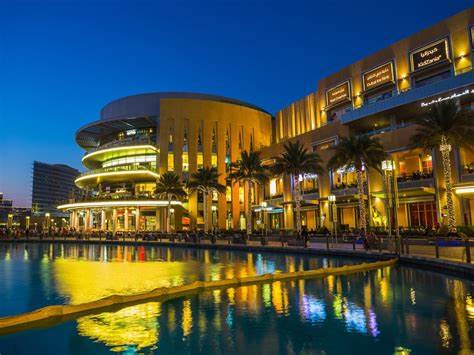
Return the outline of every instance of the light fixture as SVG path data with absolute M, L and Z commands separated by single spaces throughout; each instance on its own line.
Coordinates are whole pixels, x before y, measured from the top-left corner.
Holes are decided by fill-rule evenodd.
M 328 197 L 328 201 L 333 202 L 337 201 L 336 200 L 336 196 L 334 195 L 329 195 Z
M 382 164 L 382 170 L 385 171 L 393 171 L 394 169 L 394 162 L 391 160 L 383 160 L 381 164 Z
M 67 204 L 61 205 L 56 208 L 63 210 L 84 208 L 105 207 L 159 207 L 168 205 L 168 201 L 158 200 L 125 200 L 123 201 L 113 201 L 91 202 L 86 202 Z M 171 201 L 171 205 L 182 205 L 181 201 Z
M 462 186 L 460 187 L 455 187 L 455 190 L 456 194 L 463 194 L 474 193 L 474 186 Z

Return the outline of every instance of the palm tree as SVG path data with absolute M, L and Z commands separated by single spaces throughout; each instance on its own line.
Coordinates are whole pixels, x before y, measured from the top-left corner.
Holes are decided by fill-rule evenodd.
M 412 137 L 411 142 L 415 147 L 419 147 L 431 152 L 435 149 L 439 149 L 442 158 L 442 162 L 446 192 L 448 220 L 448 227 L 451 232 L 456 232 L 456 220 L 454 210 L 452 192 L 451 167 L 451 158 L 450 153 L 453 147 L 465 147 L 472 150 L 474 146 L 474 124 L 472 112 L 466 111 L 462 111 L 456 101 L 450 100 L 437 103 L 430 106 L 426 114 L 416 119 L 415 122 L 418 126 L 416 134 Z
M 364 192 L 365 178 L 363 174 L 363 169 L 373 168 L 379 171 L 381 162 L 386 156 L 383 147 L 378 139 L 370 137 L 366 135 L 358 135 L 360 136 L 351 135 L 351 136 L 342 138 L 334 149 L 334 154 L 328 163 L 328 169 L 334 169 L 346 167 L 354 167 L 357 177 L 357 182 L 359 205 L 359 228 L 364 231 L 367 226 L 367 218 L 366 205 L 364 199 Z
M 242 151 L 241 154 L 240 159 L 231 164 L 231 172 L 229 175 L 230 179 L 236 182 L 247 184 L 247 196 L 246 200 L 247 206 L 247 214 L 246 218 L 247 224 L 247 234 L 250 235 L 252 231 L 252 216 L 251 195 L 252 185 L 261 185 L 267 180 L 267 174 L 260 157 L 259 153 L 252 150 L 249 151 Z
M 184 198 L 187 194 L 181 181 L 179 176 L 173 172 L 166 172 L 160 176 L 156 183 L 155 194 L 161 199 L 165 199 L 168 201 L 167 212 L 167 219 L 166 232 L 169 233 L 171 224 L 171 201 L 174 199 L 179 199 Z
M 195 173 L 191 174 L 190 181 L 187 183 L 187 187 L 190 192 L 195 191 L 199 191 L 203 193 L 203 201 L 204 231 L 208 232 L 209 228 L 208 217 L 208 207 L 209 203 L 212 199 L 212 194 L 215 192 L 219 193 L 223 193 L 226 191 L 226 187 L 218 182 L 219 175 L 215 167 L 209 168 L 210 167 L 205 167 L 200 169 Z
M 284 152 L 279 156 L 273 158 L 275 162 L 271 169 L 275 175 L 289 174 L 293 184 L 292 196 L 295 202 L 296 218 L 296 229 L 299 234 L 301 231 L 301 190 L 300 177 L 304 174 L 312 173 L 313 174 L 322 174 L 323 170 L 320 157 L 317 153 L 308 151 L 300 141 L 288 142 L 284 144 Z

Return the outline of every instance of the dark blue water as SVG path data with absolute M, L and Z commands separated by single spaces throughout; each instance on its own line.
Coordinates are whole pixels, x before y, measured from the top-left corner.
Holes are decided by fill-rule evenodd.
M 401 267 L 395 267 L 355 275 L 245 287 L 203 293 L 199 295 L 160 303 L 151 302 L 84 317 L 48 328 L 31 330 L 0 337 L 0 354 L 93 354 L 115 352 L 129 354 L 137 353 L 170 354 L 206 353 L 287 354 L 396 354 L 471 353 L 473 348 L 474 304 L 472 282 L 445 276 L 441 274 Z M 30 245 L 25 257 L 25 245 L 0 246 L 0 276 L 9 286 L 0 291 L 2 314 L 10 314 L 50 303 L 70 302 L 77 303 L 108 293 L 125 293 L 165 284 L 170 285 L 190 282 L 197 279 L 216 279 L 238 275 L 306 269 L 343 264 L 343 259 L 180 249 L 119 247 Z M 350 264 L 358 260 L 347 260 Z

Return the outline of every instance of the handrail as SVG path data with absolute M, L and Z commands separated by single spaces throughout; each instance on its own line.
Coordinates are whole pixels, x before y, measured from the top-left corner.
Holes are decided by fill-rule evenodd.
M 127 165 L 110 167 L 94 169 L 87 171 L 83 173 L 78 177 L 81 177 L 96 174 L 111 172 L 132 171 L 139 171 L 137 170 L 150 171 L 156 173 L 158 169 L 150 168 L 152 167 L 137 164 L 133 164 L 131 165 Z

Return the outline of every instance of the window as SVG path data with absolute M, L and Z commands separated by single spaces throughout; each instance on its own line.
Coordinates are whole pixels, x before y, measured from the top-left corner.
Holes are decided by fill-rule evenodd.
M 410 225 L 413 227 L 423 226 L 424 227 L 433 227 L 437 222 L 436 204 L 432 201 L 428 202 L 424 202 L 410 203 L 409 205 L 410 221 Z

